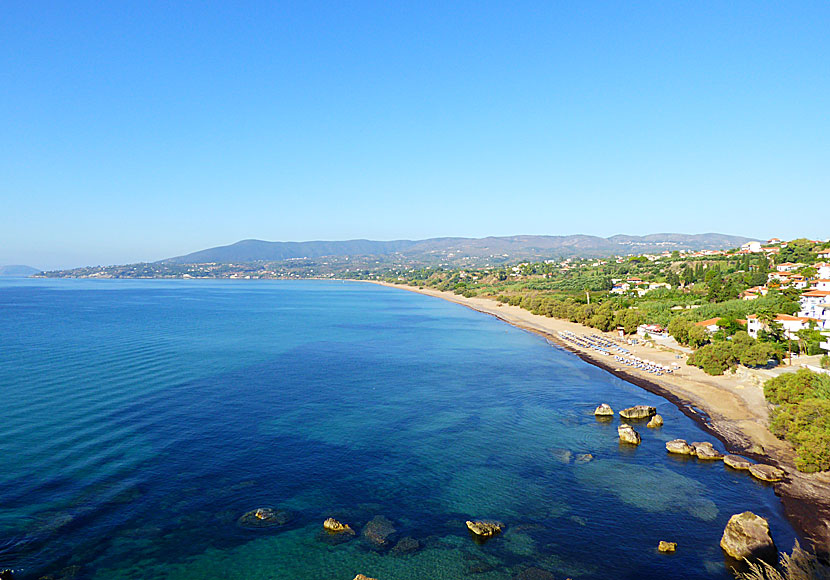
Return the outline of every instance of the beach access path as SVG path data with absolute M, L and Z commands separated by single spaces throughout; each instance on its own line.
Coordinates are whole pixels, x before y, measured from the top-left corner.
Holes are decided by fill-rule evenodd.
M 768 429 L 770 407 L 763 396 L 762 382 L 773 374 L 743 368 L 721 376 L 710 376 L 698 368 L 686 364 L 686 354 L 663 345 L 654 345 L 641 339 L 637 345 L 624 345 L 634 356 L 668 366 L 675 362 L 681 366 L 672 373 L 660 376 L 618 363 L 613 358 L 562 340 L 558 333 L 565 331 L 585 335 L 601 335 L 613 341 L 616 335 L 599 331 L 570 321 L 537 315 L 518 307 L 479 297 L 467 298 L 453 293 L 405 285 L 378 282 L 378 284 L 431 296 L 460 304 L 480 312 L 492 315 L 514 326 L 540 334 L 555 344 L 576 354 L 585 360 L 670 401 L 722 442 L 728 452 L 747 456 L 758 461 L 777 465 L 787 472 L 787 478 L 775 485 L 775 493 L 781 497 L 788 518 L 817 551 L 830 555 L 830 473 L 806 474 L 797 471 L 794 464 L 795 452 L 789 444 L 776 438 Z

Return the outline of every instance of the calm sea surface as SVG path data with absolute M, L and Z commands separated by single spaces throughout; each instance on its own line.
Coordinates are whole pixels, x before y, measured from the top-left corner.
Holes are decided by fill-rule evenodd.
M 779 548 L 790 550 L 795 537 L 771 488 L 719 463 L 672 459 L 663 446 L 669 439 L 713 440 L 669 403 L 584 362 L 538 337 L 457 305 L 396 289 L 341 282 L 273 282 L 6 280 L 0 285 L 0 568 L 13 567 L 18 578 L 139 579 L 352 579 L 358 572 L 383 580 L 553 578 L 730 578 L 718 542 L 729 516 L 748 509 L 767 517 Z M 600 424 L 591 413 L 600 401 L 618 408 L 640 403 L 655 405 L 667 422 L 659 431 L 638 427 L 644 443 L 636 449 L 619 446 L 615 421 Z M 246 529 L 237 523 L 241 515 L 260 506 L 287 511 L 287 524 L 265 529 Z M 506 523 L 505 533 L 480 546 L 472 540 L 463 523 L 470 518 L 494 518 Z M 375 516 L 387 518 L 394 530 L 380 548 L 360 534 Z M 323 520 L 331 515 L 353 526 L 356 537 L 338 538 L 321 533 Z M 659 539 L 679 542 L 676 555 L 657 554 Z M 574 461 L 585 452 L 594 455 L 590 462 Z

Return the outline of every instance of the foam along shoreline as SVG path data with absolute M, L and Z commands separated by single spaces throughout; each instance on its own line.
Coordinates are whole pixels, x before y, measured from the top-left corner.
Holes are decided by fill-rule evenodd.
M 739 374 L 713 377 L 677 358 L 676 351 L 639 345 L 625 345 L 634 356 L 668 366 L 675 362 L 680 363 L 680 369 L 659 376 L 634 367 L 624 365 L 595 351 L 561 339 L 558 333 L 601 334 L 598 330 L 565 320 L 540 316 L 520 308 L 485 298 L 466 298 L 450 292 L 382 282 L 371 282 L 379 285 L 406 290 L 450 301 L 493 316 L 516 327 L 542 335 L 550 342 L 575 354 L 584 360 L 671 402 L 723 444 L 727 452 L 738 454 L 785 469 L 788 477 L 774 485 L 776 495 L 780 497 L 787 517 L 798 532 L 819 554 L 830 555 L 830 473 L 806 474 L 797 471 L 794 464 L 794 451 L 790 445 L 776 438 L 767 428 L 769 408 L 760 385 L 751 377 Z

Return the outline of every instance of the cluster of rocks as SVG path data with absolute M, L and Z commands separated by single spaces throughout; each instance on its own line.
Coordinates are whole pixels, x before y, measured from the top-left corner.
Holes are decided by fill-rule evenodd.
M 723 460 L 726 465 L 733 469 L 749 471 L 749 473 L 758 479 L 769 482 L 781 481 L 786 474 L 782 469 L 766 464 L 756 464 L 740 456 L 732 454 L 724 455 L 715 450 L 712 444 L 708 442 L 694 442 L 690 444 L 682 439 L 676 439 L 666 443 L 666 448 L 668 452 L 673 454 L 695 456 L 699 459 L 706 460 Z
M 397 531 L 392 521 L 382 515 L 376 515 L 364 525 L 361 531 L 360 538 L 373 548 L 379 550 L 389 550 L 392 555 L 398 556 L 413 553 L 421 548 L 421 543 L 418 539 L 408 536 L 402 537 L 396 541 Z M 356 536 L 354 529 L 349 525 L 330 517 L 324 521 L 323 528 L 328 535 L 339 536 L 345 536 L 342 541 L 348 541 L 351 536 Z

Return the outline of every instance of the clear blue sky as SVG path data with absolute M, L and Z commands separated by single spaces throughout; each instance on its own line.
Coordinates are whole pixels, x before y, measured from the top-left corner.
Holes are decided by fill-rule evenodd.
M 0 264 L 25 263 L 42 268 L 155 260 L 241 239 L 291 240 L 586 233 L 599 235 L 713 231 L 761 237 L 830 237 L 830 2 L 428 2 L 397 3 L 33 2 L 12 0 L 0 6 Z

